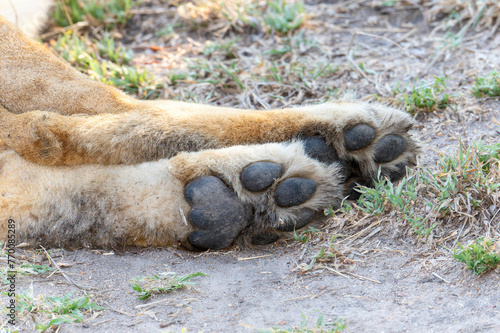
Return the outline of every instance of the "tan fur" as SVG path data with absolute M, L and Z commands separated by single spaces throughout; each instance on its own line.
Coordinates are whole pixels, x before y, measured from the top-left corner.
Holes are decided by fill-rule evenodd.
M 327 166 L 309 158 L 304 153 L 301 142 L 289 144 L 272 144 L 230 147 L 222 149 L 180 154 L 170 160 L 147 162 L 132 166 L 121 165 L 45 166 L 32 163 L 20 157 L 12 150 L 4 146 L 0 150 L 0 221 L 15 220 L 17 236 L 33 245 L 39 244 L 70 247 L 104 247 L 128 245 L 143 246 L 170 246 L 179 242 L 188 247 L 186 238 L 193 229 L 186 219 L 190 208 L 183 195 L 185 185 L 194 178 L 203 175 L 216 175 L 225 181 L 238 195 L 244 203 L 256 205 L 265 200 L 269 210 L 276 214 L 276 221 L 282 222 L 293 220 L 295 211 L 305 207 L 317 210 L 340 200 L 341 187 L 338 166 L 334 164 Z M 245 166 L 257 161 L 267 161 L 280 163 L 286 171 L 278 181 L 290 177 L 307 177 L 317 182 L 318 189 L 311 199 L 304 204 L 288 209 L 281 208 L 269 202 L 269 196 L 264 193 L 253 193 L 244 189 L 239 180 L 239 175 Z M 0 236 L 7 233 L 7 224 L 3 222 L 0 226 Z
M 74 69 L 43 46 L 27 37 L 15 27 L 0 17 L 0 238 L 6 238 L 5 220 L 11 218 L 16 220 L 19 236 L 34 243 L 80 246 L 135 245 L 140 246 L 169 246 L 179 241 L 185 244 L 188 235 L 193 229 L 186 217 L 191 209 L 183 194 L 185 185 L 196 176 L 216 175 L 235 191 L 243 202 L 256 205 L 267 197 L 266 204 L 276 217 L 274 224 L 293 219 L 296 211 L 304 206 L 317 210 L 342 199 L 342 181 L 337 164 L 326 166 L 307 157 L 300 142 L 288 144 L 279 143 L 313 135 L 321 134 L 336 150 L 340 158 L 356 162 L 364 176 L 374 176 L 379 166 L 373 162 L 374 145 L 355 151 L 345 151 L 343 140 L 345 130 L 357 124 L 367 124 L 376 129 L 375 142 L 388 133 L 403 136 L 409 144 L 406 151 L 394 161 L 381 166 L 391 172 L 398 163 L 413 165 L 418 147 L 408 132 L 413 122 L 408 115 L 388 107 L 353 101 L 342 101 L 291 109 L 262 111 L 242 110 L 171 101 L 138 101 L 111 86 L 92 80 Z M 240 184 L 239 175 L 243 167 L 256 161 L 273 161 L 285 167 L 285 173 L 281 179 L 297 175 L 315 180 L 319 187 L 312 199 L 302 205 L 285 209 L 274 205 L 271 193 L 280 180 L 265 195 L 247 192 Z

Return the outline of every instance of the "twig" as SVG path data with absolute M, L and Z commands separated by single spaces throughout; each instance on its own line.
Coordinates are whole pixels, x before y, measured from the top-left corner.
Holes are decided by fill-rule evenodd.
M 167 299 L 160 300 L 146 304 L 143 304 L 135 306 L 136 309 L 140 309 L 141 308 L 150 306 L 162 303 L 169 301 L 171 301 L 171 299 L 165 298 Z
M 117 313 L 129 316 L 130 317 L 135 317 L 135 316 L 127 312 L 116 309 L 108 303 L 105 303 L 105 306 L 111 310 Z
M 323 292 L 319 294 L 307 295 L 284 300 L 281 302 L 286 302 L 291 301 L 298 300 L 306 298 L 311 298 L 311 299 L 323 293 L 325 292 Z
M 319 268 L 324 268 L 333 272 L 339 275 L 349 279 L 349 277 L 345 275 L 340 272 L 339 271 L 327 266 L 321 265 L 316 266 Z
M 436 273 L 434 271 L 432 274 L 441 280 L 449 284 L 451 284 L 451 283 Z
M 171 325 L 179 322 L 179 319 L 175 319 L 175 320 L 170 321 L 166 323 L 160 325 L 160 328 L 164 328 L 169 326 Z
M 351 50 L 354 40 L 357 35 L 364 35 L 366 36 L 385 40 L 401 49 L 402 52 L 407 56 L 411 58 L 415 58 L 405 50 L 402 46 L 386 37 L 367 33 L 358 31 L 356 31 L 353 35 L 349 44 L 348 51 L 347 49 L 346 57 L 348 60 L 363 77 L 369 82 L 377 86 L 377 87 L 381 87 L 390 93 L 392 93 L 391 89 L 371 79 L 366 75 L 365 71 L 360 68 L 354 61 L 352 57 Z
M 458 242 L 461 236 L 463 230 L 467 221 L 464 221 L 464 222 L 460 230 L 459 231 L 458 235 L 452 247 L 452 249 L 454 249 Z
M 183 222 L 184 222 L 187 227 L 188 225 L 188 223 L 185 215 L 181 207 L 179 207 L 179 211 L 183 220 Z
M 100 322 L 91 324 L 93 326 L 99 325 L 110 321 L 113 319 L 107 319 L 105 320 L 104 320 Z
M 375 226 L 376 225 L 380 224 L 383 220 L 381 219 L 373 223 L 364 229 L 353 235 L 342 240 L 338 242 L 339 244 L 344 242 L 352 238 L 356 239 L 359 235 L 363 233 L 367 230 Z
M 355 32 L 353 37 L 351 41 L 352 42 L 355 36 L 358 35 L 363 35 L 377 39 L 382 39 L 398 47 L 406 56 L 410 58 L 414 58 L 414 56 L 409 53 L 408 52 L 407 50 L 397 43 L 386 37 L 372 34 L 358 31 L 356 32 Z M 352 45 L 348 46 L 351 47 L 351 46 Z
M 272 256 L 270 253 L 269 255 L 265 255 L 252 257 L 242 258 L 238 258 L 238 261 L 243 261 L 257 259 L 268 257 Z
M 362 276 L 352 273 L 348 272 L 343 272 L 346 274 L 362 279 L 366 280 L 380 284 L 382 283 L 380 281 L 369 278 Z
M 39 246 L 42 248 L 49 259 L 50 261 L 54 266 L 63 276 L 66 280 L 77 287 L 81 289 L 88 290 L 93 289 L 89 287 L 82 286 L 76 283 L 72 280 L 71 280 L 67 274 L 61 270 L 59 266 L 50 255 L 45 248 L 41 245 Z
M 81 28 L 90 26 L 88 25 L 90 24 L 86 21 L 81 21 L 83 22 L 78 22 L 69 26 L 62 28 L 58 28 L 52 31 L 42 35 L 40 35 L 40 39 L 44 40 L 47 38 L 49 38 L 59 34 L 62 34 L 69 30 L 73 30 L 75 31 Z

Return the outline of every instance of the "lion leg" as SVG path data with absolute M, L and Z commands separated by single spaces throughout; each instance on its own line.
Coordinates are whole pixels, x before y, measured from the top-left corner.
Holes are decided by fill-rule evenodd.
M 68 115 L 75 114 L 92 114 L 125 112 L 136 108 L 138 102 L 112 86 L 93 80 L 88 76 L 79 72 L 38 42 L 33 40 L 12 24 L 0 16 L 0 104 L 12 113 L 20 113 L 37 110 L 54 112 Z
M 126 166 L 83 165 L 79 166 L 44 166 L 31 163 L 18 156 L 13 150 L 4 147 L 0 154 L 0 221 L 15 220 L 17 242 L 27 242 L 31 245 L 104 247 L 125 245 L 146 246 L 168 246 L 179 242 L 188 247 L 219 249 L 227 247 L 237 240 L 261 245 L 276 240 L 280 234 L 302 228 L 322 215 L 321 211 L 329 205 L 338 206 L 342 198 L 342 165 L 337 162 L 326 164 L 308 156 L 304 142 L 297 141 L 288 144 L 278 143 L 234 147 L 190 153 L 182 153 L 171 159 Z M 1 239 L 6 237 L 6 222 L 0 225 Z
M 8 219 L 15 220 L 16 243 L 27 242 L 33 246 L 40 244 L 47 246 L 80 247 L 109 247 L 126 245 L 145 246 L 167 246 L 176 244 L 177 240 L 185 239 L 192 228 L 182 220 L 182 211 L 188 211 L 190 207 L 183 195 L 183 184 L 168 171 L 170 167 L 167 160 L 130 166 L 104 166 L 98 165 L 66 166 L 45 166 L 32 163 L 20 157 L 12 150 L 4 146 L 0 150 L 0 239 L 6 239 Z
M 270 142 L 285 142 L 295 139 L 302 139 L 313 149 L 318 144 L 326 155 L 324 162 L 334 159 L 342 161 L 346 169 L 346 194 L 356 195 L 352 188 L 357 183 L 370 185 L 380 169 L 382 174 L 392 180 L 398 180 L 404 176 L 406 167 L 415 165 L 419 145 L 409 132 L 414 123 L 409 115 L 389 107 L 369 103 L 340 101 L 292 109 L 265 111 L 253 111 L 211 107 L 194 104 L 171 102 L 163 103 L 173 108 L 109 115 L 100 115 L 84 117 L 71 117 L 45 112 L 32 112 L 16 115 L 0 111 L 0 120 L 5 126 L 0 127 L 0 139 L 27 159 L 42 164 L 83 164 L 88 163 L 111 164 L 128 164 L 171 157 L 182 151 L 196 151 L 234 145 Z

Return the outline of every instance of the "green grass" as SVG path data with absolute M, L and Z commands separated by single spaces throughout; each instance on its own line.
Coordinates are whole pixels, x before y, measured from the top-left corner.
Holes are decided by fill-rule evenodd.
M 125 65 L 129 64 L 132 60 L 134 55 L 132 50 L 125 48 L 120 44 L 117 43 L 114 38 L 113 39 L 107 31 L 100 39 L 94 41 L 96 47 L 98 52 L 101 57 L 110 61 L 113 63 L 121 65 Z
M 450 95 L 445 92 L 447 87 L 445 81 L 448 78 L 442 77 L 435 77 L 434 82 L 430 83 L 422 81 L 417 85 L 417 79 L 415 79 L 414 85 L 409 93 L 405 93 L 402 97 L 404 102 L 404 109 L 411 114 L 416 114 L 421 111 L 427 111 L 427 112 L 444 109 L 450 105 L 451 101 Z M 394 90 L 395 93 L 401 92 L 400 91 L 397 86 Z
M 131 17 L 129 11 L 137 1 L 131 0 L 88 0 L 84 1 L 80 0 L 56 0 L 55 7 L 52 16 L 57 25 L 64 27 L 87 20 L 91 23 L 97 23 L 108 28 L 126 23 Z
M 298 233 L 294 230 L 294 234 L 293 235 L 294 239 L 298 242 L 305 243 L 310 239 L 310 237 L 320 232 L 319 230 L 313 227 L 310 227 L 306 230 L 300 231 L 300 234 L 296 234 Z
M 105 309 L 90 301 L 89 296 L 73 297 L 71 292 L 61 297 L 40 295 L 35 297 L 32 285 L 27 293 L 17 293 L 15 297 L 16 301 L 17 315 L 21 318 L 28 315 L 35 323 L 35 329 L 43 332 L 51 328 L 55 329 L 63 323 L 79 323 L 95 311 L 100 311 Z
M 418 169 L 395 184 L 385 178 L 380 177 L 374 184 L 373 188 L 361 186 L 356 189 L 361 193 L 360 198 L 353 203 L 345 202 L 339 212 L 345 214 L 350 214 L 354 211 L 377 216 L 384 214 L 393 213 L 398 220 L 409 224 L 415 233 L 419 236 L 427 237 L 439 222 L 447 218 L 461 218 L 478 214 L 483 210 L 499 203 L 494 200 L 499 196 L 500 184 L 500 160 L 499 156 L 500 144 L 492 145 L 484 145 L 480 142 L 469 145 L 461 145 L 455 154 L 441 156 L 437 171 Z M 337 213 L 330 208 L 325 211 L 326 216 Z
M 476 97 L 480 98 L 485 96 L 492 97 L 500 96 L 500 76 L 498 72 L 494 70 L 485 76 L 480 76 L 476 78 L 474 86 L 472 88 L 472 94 Z
M 466 264 L 467 269 L 471 269 L 474 274 L 479 275 L 497 267 L 500 262 L 500 255 L 494 251 L 495 245 L 492 240 L 482 237 L 477 239 L 467 247 L 463 247 L 461 244 L 457 244 L 460 250 L 455 249 L 454 254 L 455 259 Z
M 0 275 L 2 278 L 1 283 L 6 284 L 10 284 L 10 281 L 6 280 L 7 276 L 7 271 L 15 271 L 17 276 L 30 276 L 42 274 L 54 271 L 54 269 L 48 265 L 44 264 L 40 265 L 31 263 L 24 260 L 15 261 L 14 265 L 14 269 L 10 269 L 8 265 L 0 265 Z M 4 251 L 0 251 L 0 255 L 7 263 L 7 253 L 4 249 Z M 4 246 L 5 242 L 0 240 L 0 249 Z
M 298 327 L 290 328 L 281 328 L 275 327 L 264 329 L 256 330 L 260 333 L 336 333 L 343 332 L 347 326 L 345 320 L 341 318 L 337 318 L 333 321 L 325 322 L 323 315 L 320 315 L 314 324 L 310 325 L 306 316 L 302 314 L 302 320 Z
M 163 87 L 160 83 L 148 70 L 128 65 L 133 57 L 132 51 L 123 47 L 116 42 L 110 35 L 106 33 L 98 41 L 92 42 L 89 38 L 81 37 L 76 34 L 69 31 L 57 39 L 53 46 L 54 50 L 73 66 L 82 72 L 86 73 L 96 80 L 113 85 L 123 90 L 128 93 L 133 94 L 142 99 L 153 99 L 159 96 Z
M 288 2 L 284 0 L 273 0 L 267 2 L 267 9 L 263 16 L 264 23 L 270 31 L 276 31 L 283 34 L 300 27 L 306 19 L 306 14 L 303 2 L 299 1 Z
M 156 274 L 151 277 L 139 277 L 130 281 L 130 287 L 137 292 L 137 296 L 140 300 L 144 300 L 155 294 L 169 293 L 175 290 L 184 288 L 195 283 L 189 281 L 193 278 L 199 276 L 208 276 L 205 274 L 200 272 L 187 274 L 182 276 L 178 276 L 172 272 L 169 272 L 157 275 Z
M 379 215 L 395 211 L 398 219 L 408 223 L 418 236 L 427 237 L 436 226 L 437 223 L 429 224 L 428 219 L 420 214 L 415 208 L 415 204 L 418 195 L 417 186 L 423 181 L 422 177 L 428 179 L 428 174 L 422 171 L 405 177 L 396 185 L 387 179 L 379 177 L 379 180 L 374 182 L 374 188 L 363 186 L 357 190 L 362 194 L 356 203 L 356 208 L 370 215 Z M 350 206 L 347 211 L 352 209 Z M 344 207 L 348 206 L 347 203 Z
M 220 55 L 226 59 L 236 59 L 236 45 L 235 45 L 238 41 L 238 39 L 234 39 L 229 41 L 206 41 L 201 53 L 207 57 L 215 56 L 216 55 Z
M 18 276 L 30 276 L 42 274 L 54 271 L 52 267 L 44 264 L 40 265 L 28 263 L 22 263 L 18 266 L 14 270 Z M 3 278 L 2 283 L 6 284 L 10 284 L 10 282 L 6 280 L 7 269 L 7 265 L 4 265 L 4 267 L 0 268 L 0 274 Z
M 269 0 L 265 1 L 253 0 L 246 1 L 242 0 L 230 0 L 226 1 L 214 0 L 193 0 L 187 4 L 183 4 L 178 7 L 179 14 L 194 28 L 214 24 L 215 20 L 225 21 L 229 25 L 236 31 L 244 32 L 246 27 L 252 27 L 270 33 L 286 34 L 289 32 L 297 29 L 306 21 L 307 17 L 303 2 L 298 0 L 289 1 L 283 0 Z

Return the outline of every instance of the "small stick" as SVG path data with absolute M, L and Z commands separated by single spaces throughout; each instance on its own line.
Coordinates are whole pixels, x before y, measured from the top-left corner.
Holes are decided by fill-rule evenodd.
M 338 242 L 339 244 L 344 242 L 349 239 L 353 238 L 356 239 L 361 234 L 367 230 L 374 227 L 376 225 L 382 222 L 384 220 L 380 220 L 378 221 L 373 223 L 364 229 L 353 235 L 342 240 Z
M 299 297 L 283 300 L 283 302 L 294 301 L 294 300 L 298 300 L 306 298 L 308 298 L 313 297 L 318 295 L 306 295 L 304 296 Z
M 63 276 L 67 281 L 79 288 L 82 289 L 86 290 L 90 290 L 92 288 L 88 287 L 82 286 L 76 283 L 72 280 L 69 277 L 65 272 L 63 272 L 54 260 L 47 251 L 41 244 L 40 246 L 44 251 L 49 259 L 56 268 Z
M 436 273 L 434 271 L 432 274 L 443 281 L 449 284 L 450 284 L 452 283 L 448 281 Z
M 238 261 L 243 261 L 256 259 L 268 257 L 272 256 L 270 253 L 269 255 L 265 255 L 252 257 L 242 258 L 238 258 Z
M 333 272 L 339 275 L 349 279 L 349 277 L 336 270 L 332 268 L 327 266 L 322 265 L 317 267 L 324 268 Z
M 146 304 L 138 305 L 134 307 L 137 309 L 150 306 L 162 303 L 169 301 L 171 301 L 171 299 L 167 299 L 169 298 L 153 302 Z
M 179 211 L 183 220 L 183 221 L 187 227 L 189 225 L 187 221 L 186 217 L 181 207 L 179 207 Z
M 135 317 L 135 316 L 131 314 L 124 311 L 123 311 L 116 309 L 109 304 L 110 303 L 105 303 L 106 307 L 113 311 L 118 313 L 121 314 L 126 315 L 130 317 Z
M 99 325 L 110 321 L 113 319 L 107 319 L 105 320 L 104 320 L 100 322 L 91 324 L 93 326 Z
M 395 42 L 390 39 L 386 37 L 372 34 L 358 31 L 354 33 L 356 34 L 355 35 L 363 35 L 377 39 L 382 39 L 398 47 L 406 56 L 410 58 L 414 58 L 414 56 L 408 53 L 408 51 L 396 42 Z M 354 40 L 354 35 L 353 37 Z
M 358 278 L 366 280 L 380 284 L 381 284 L 381 282 L 377 280 L 372 279 L 362 276 L 352 273 L 348 272 L 343 272 L 346 274 L 351 275 Z

